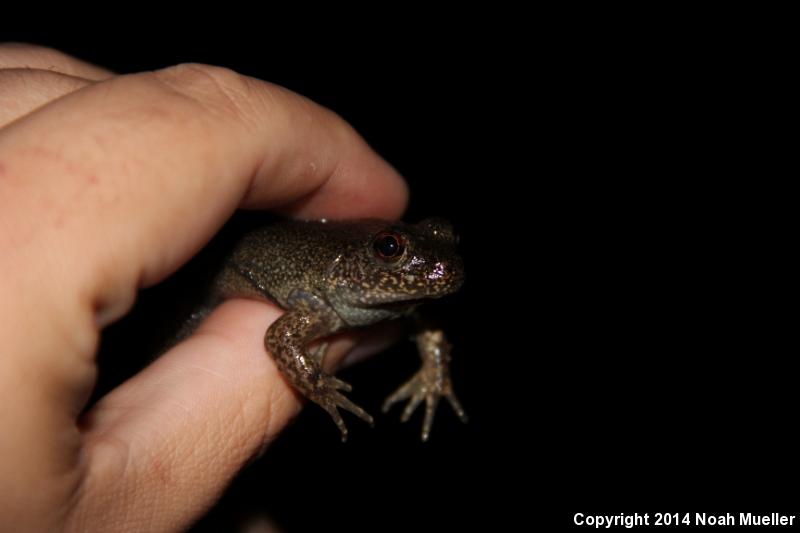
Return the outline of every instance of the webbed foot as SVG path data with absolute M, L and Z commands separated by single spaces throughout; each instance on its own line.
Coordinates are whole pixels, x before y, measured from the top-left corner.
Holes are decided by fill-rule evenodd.
M 339 391 L 350 392 L 352 388 L 349 384 L 333 376 L 325 374 L 321 374 L 317 382 L 307 395 L 310 399 L 319 405 L 328 412 L 339 429 L 344 443 L 347 440 L 348 432 L 347 428 L 338 409 L 342 408 L 354 414 L 371 425 L 374 425 L 373 418 L 362 408 L 350 400 Z
M 423 366 L 412 378 L 402 385 L 386 399 L 382 407 L 384 413 L 388 411 L 392 405 L 405 399 L 409 400 L 401 416 L 401 421 L 406 422 L 421 402 L 425 399 L 425 415 L 421 437 L 422 441 L 428 441 L 436 408 L 441 398 L 446 398 L 462 422 L 467 423 L 467 417 L 458 399 L 453 390 L 448 368 L 450 347 L 441 331 L 425 331 L 418 336 L 418 345 L 423 358 Z

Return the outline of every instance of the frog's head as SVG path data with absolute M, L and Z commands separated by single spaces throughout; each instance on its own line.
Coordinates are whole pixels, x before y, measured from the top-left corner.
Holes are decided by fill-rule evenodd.
M 442 297 L 459 289 L 464 280 L 463 263 L 456 250 L 457 238 L 451 225 L 443 219 L 431 218 L 416 224 L 407 224 L 400 222 L 372 221 L 359 224 L 361 234 L 349 253 L 339 258 L 337 267 L 331 270 L 331 280 L 337 288 L 337 296 L 346 300 L 349 305 L 364 308 L 384 309 L 388 311 L 402 311 L 415 306 L 423 300 Z

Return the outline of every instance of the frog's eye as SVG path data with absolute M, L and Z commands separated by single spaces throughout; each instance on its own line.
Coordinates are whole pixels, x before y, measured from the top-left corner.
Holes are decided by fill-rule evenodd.
M 385 261 L 395 261 L 401 258 L 405 251 L 405 245 L 403 237 L 396 233 L 384 232 L 377 235 L 373 241 L 373 249 L 377 257 Z

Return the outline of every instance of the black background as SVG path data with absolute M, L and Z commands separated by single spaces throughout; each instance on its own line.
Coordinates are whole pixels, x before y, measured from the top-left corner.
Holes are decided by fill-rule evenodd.
M 788 215 L 781 192 L 768 188 L 754 129 L 754 109 L 769 112 L 769 103 L 749 90 L 754 79 L 771 84 L 772 66 L 740 32 L 709 33 L 703 24 L 660 27 L 648 18 L 633 26 L 566 20 L 510 23 L 485 20 L 435 38 L 409 27 L 399 33 L 378 31 L 343 42 L 334 34 L 290 40 L 253 33 L 184 32 L 178 37 L 148 28 L 146 40 L 130 33 L 96 36 L 15 33 L 14 39 L 50 45 L 123 73 L 190 61 L 217 64 L 286 86 L 338 112 L 407 177 L 413 194 L 407 220 L 438 214 L 452 220 L 461 235 L 468 280 L 461 293 L 435 306 L 454 343 L 454 380 L 471 422 L 464 427 L 441 405 L 430 443 L 419 443 L 420 415 L 401 426 L 396 413 L 378 418 L 374 431 L 349 418 L 352 439 L 344 446 L 323 411 L 309 407 L 261 459 L 246 468 L 196 531 L 214 531 L 249 513 L 262 511 L 290 532 L 327 527 L 367 530 L 533 527 L 547 523 L 568 527 L 573 513 L 770 511 L 793 500 L 797 468 L 794 349 L 783 344 L 789 325 L 774 303 L 782 262 L 771 255 L 786 245 L 777 235 L 786 229 Z M 342 373 L 355 387 L 354 399 L 371 411 L 418 364 L 412 346 L 407 344 Z M 122 365 L 105 362 L 106 380 L 120 379 Z

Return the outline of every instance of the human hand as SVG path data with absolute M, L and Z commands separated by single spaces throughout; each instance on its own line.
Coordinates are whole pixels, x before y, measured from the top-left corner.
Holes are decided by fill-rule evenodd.
M 130 310 L 138 289 L 155 284 L 176 270 L 206 243 L 237 207 L 281 210 L 299 217 L 399 217 L 408 194 L 401 177 L 374 153 L 346 123 L 332 113 L 287 90 L 219 68 L 189 65 L 121 77 L 47 49 L 0 45 L 0 380 L 0 523 L 19 531 L 96 530 L 170 531 L 184 529 L 216 500 L 240 467 L 274 438 L 299 409 L 299 402 L 264 351 L 262 334 L 281 311 L 264 303 L 232 299 L 218 308 L 195 334 L 108 395 L 79 420 L 96 378 L 95 354 L 101 329 Z M 342 345 L 329 350 L 334 361 L 347 347 Z

